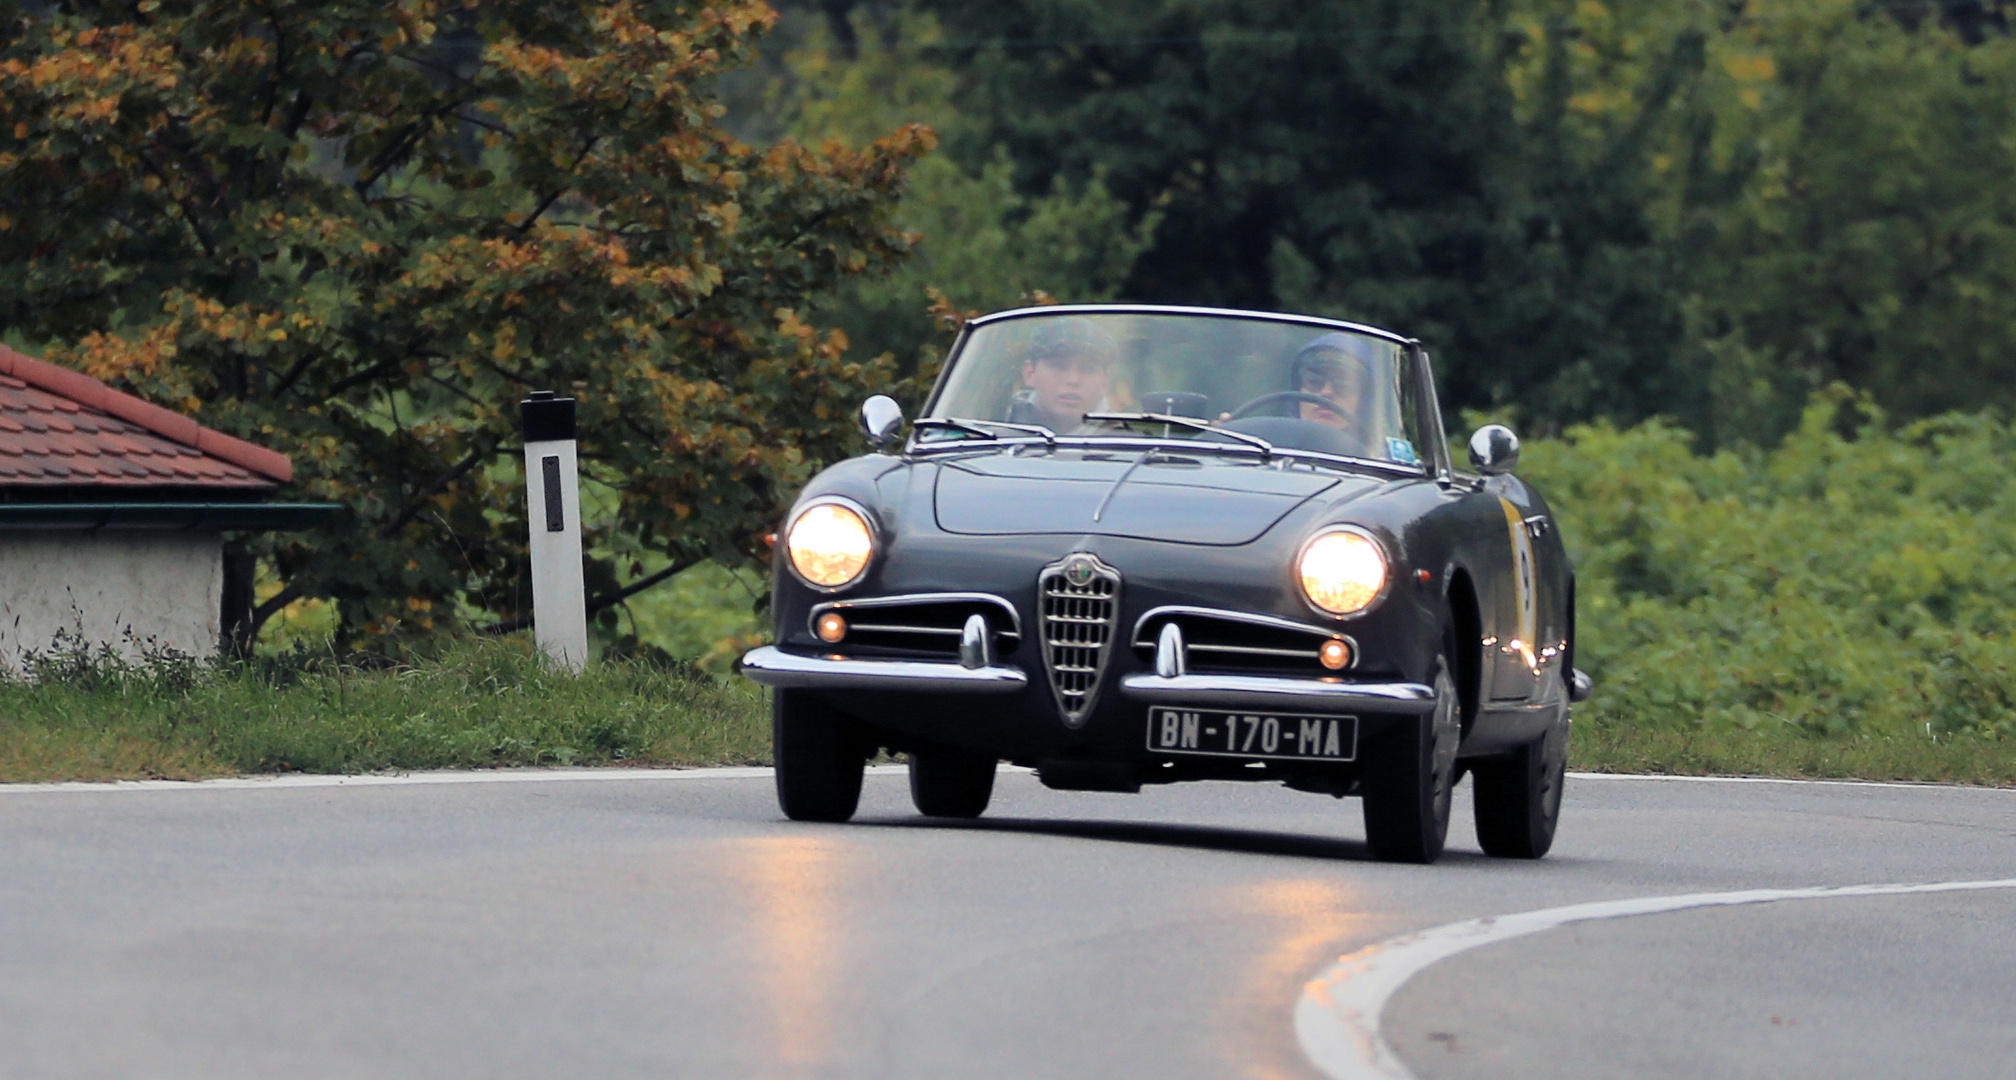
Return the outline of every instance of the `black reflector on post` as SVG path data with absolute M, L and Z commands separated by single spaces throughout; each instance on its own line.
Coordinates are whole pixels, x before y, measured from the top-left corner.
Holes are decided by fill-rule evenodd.
M 546 528 L 550 532 L 564 531 L 565 526 L 564 503 L 561 479 L 561 463 L 558 455 L 547 455 L 542 458 Z

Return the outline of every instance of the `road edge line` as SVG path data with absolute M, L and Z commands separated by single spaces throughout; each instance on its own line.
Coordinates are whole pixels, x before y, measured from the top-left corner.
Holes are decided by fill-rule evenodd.
M 1925 781 L 1885 781 L 1817 778 L 1667 774 L 1641 774 L 1571 771 L 1565 775 L 1576 780 L 1616 780 L 1745 784 L 1771 784 L 1856 787 L 1913 790 L 1953 790 L 2016 793 L 2016 787 Z
M 1455 922 L 1392 938 L 1343 956 L 1306 984 L 1293 1013 L 1296 1038 L 1308 1060 L 1330 1080 L 1416 1080 L 1380 1032 L 1380 1018 L 1387 1003 L 1411 978 L 1433 964 L 1466 951 L 1578 923 L 1714 907 L 1753 905 L 1788 900 L 1920 894 L 2016 888 L 2016 878 L 1973 881 L 1855 885 L 1700 893 L 1600 901 Z
M 322 788 L 463 784 L 534 783 L 589 781 L 621 781 L 767 779 L 774 777 L 773 766 L 705 766 L 684 768 L 612 767 L 586 767 L 567 769 L 514 768 L 491 770 L 431 770 L 400 773 L 328 774 L 295 773 L 188 780 L 139 780 L 0 783 L 0 797 L 8 794 L 233 790 L 292 790 Z M 868 776 L 907 775 L 908 766 L 900 762 L 866 766 Z M 1002 762 L 998 771 L 1027 773 L 1034 770 Z

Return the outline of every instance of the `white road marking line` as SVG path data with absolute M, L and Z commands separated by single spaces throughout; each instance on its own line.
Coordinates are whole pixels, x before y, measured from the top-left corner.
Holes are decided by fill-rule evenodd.
M 641 781 L 769 779 L 775 775 L 771 767 L 623 768 L 618 766 L 564 769 L 438 770 L 396 774 L 287 774 L 202 780 L 84 781 L 0 784 L 0 795 L 61 792 L 208 791 L 463 784 L 534 783 L 585 781 Z M 867 766 L 867 775 L 907 775 L 907 765 L 894 763 Z M 1005 763 L 997 767 L 1003 772 L 1032 772 L 1025 768 Z
M 1636 898 L 1586 903 L 1446 924 L 1374 944 L 1344 957 L 1307 984 L 1295 1008 L 1294 1025 L 1298 1041 L 1309 1060 L 1331 1080 L 1413 1080 L 1413 1076 L 1382 1037 L 1379 1020 L 1388 1001 L 1410 978 L 1437 962 L 1466 951 L 1582 922 L 1639 916 L 1710 907 L 1759 904 L 1787 900 L 1917 894 L 2016 888 L 2016 878 L 1995 880 L 1753 890 Z
M 0 785 L 0 795 L 63 792 L 98 792 L 257 790 L 445 784 L 471 784 L 704 779 L 752 779 L 772 777 L 774 771 L 768 767 L 732 767 L 687 769 L 611 768 L 472 770 L 440 770 L 393 774 L 288 774 L 210 779 L 193 781 L 157 780 L 96 782 L 80 781 Z
M 286 774 L 222 778 L 204 780 L 78 781 L 39 783 L 0 783 L 0 795 L 61 792 L 252 790 L 440 784 L 535 783 L 597 780 L 604 781 L 730 779 L 769 779 L 775 774 L 771 767 L 636 768 L 614 767 L 514 768 L 491 770 L 434 770 L 405 773 L 337 774 Z M 1752 777 L 1734 777 L 1570 772 L 1568 776 L 1580 780 L 1655 781 L 1718 783 L 1755 783 L 1842 786 L 1920 790 L 1926 789 L 2016 793 L 2016 789 L 1943 784 Z M 869 775 L 902 774 L 908 769 L 900 763 L 868 766 Z M 1004 772 L 1034 771 L 1005 763 L 998 767 Z
M 1983 785 L 1924 782 L 1893 782 L 1841 779 L 1784 778 L 1753 776 L 1720 776 L 1661 774 L 1626 774 L 1583 772 L 1568 772 L 1568 777 L 1579 780 L 1612 780 L 1744 784 L 1768 784 L 1902 789 L 1915 790 L 1935 789 L 1969 791 L 2016 792 L 2016 787 L 1995 787 Z

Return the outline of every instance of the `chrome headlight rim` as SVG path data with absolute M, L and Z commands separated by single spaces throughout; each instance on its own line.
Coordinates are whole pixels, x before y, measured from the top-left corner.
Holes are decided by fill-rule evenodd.
M 1307 608 L 1329 621 L 1341 622 L 1361 617 L 1377 609 L 1392 592 L 1395 573 L 1395 561 L 1388 545 L 1378 534 L 1364 527 L 1348 524 L 1330 524 L 1317 529 L 1297 548 L 1296 555 L 1290 567 L 1291 586 Z M 1342 534 L 1354 535 L 1368 542 L 1381 560 L 1383 571 L 1379 588 L 1364 604 L 1348 612 L 1340 613 L 1324 607 L 1317 603 L 1304 586 L 1302 567 L 1312 547 L 1326 538 Z
M 795 507 L 781 535 L 779 546 L 784 564 L 796 581 L 807 588 L 822 594 L 840 593 L 859 585 L 868 575 L 882 552 L 883 546 L 880 526 L 875 516 L 860 502 L 841 495 L 822 495 L 808 500 Z M 860 569 L 854 576 L 839 584 L 825 585 L 807 578 L 799 568 L 792 551 L 791 536 L 806 515 L 820 506 L 837 506 L 854 514 L 864 524 L 869 542 L 869 552 Z

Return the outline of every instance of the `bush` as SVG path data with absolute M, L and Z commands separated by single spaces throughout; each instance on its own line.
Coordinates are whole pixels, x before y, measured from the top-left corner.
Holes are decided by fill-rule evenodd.
M 2016 734 L 2016 670 L 2010 637 L 2016 591 L 2016 485 L 2007 464 L 2016 448 L 2016 428 L 1990 415 L 1948 415 L 1892 429 L 1871 403 L 1838 390 L 1815 396 L 1798 430 L 1776 449 L 1693 454 L 1688 432 L 1656 421 L 1623 431 L 1603 424 L 1573 428 L 1561 439 L 1530 443 L 1523 471 L 1551 500 L 1578 571 L 1578 662 L 1598 680 L 1598 694 L 1578 716 L 1603 726 L 1793 730 L 1824 735 L 2001 738 Z

